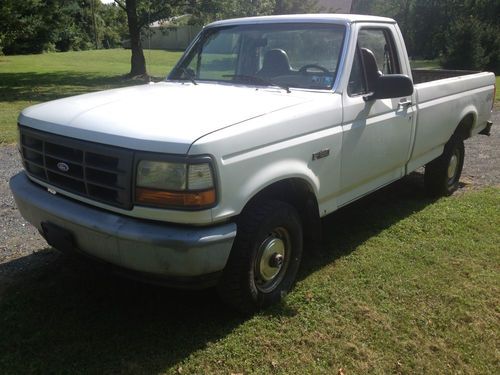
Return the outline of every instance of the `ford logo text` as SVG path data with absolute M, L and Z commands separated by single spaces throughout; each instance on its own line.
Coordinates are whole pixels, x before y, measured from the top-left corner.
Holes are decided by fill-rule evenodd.
M 69 165 L 64 162 L 59 162 L 57 163 L 57 167 L 60 171 L 64 172 L 68 172 L 69 170 Z

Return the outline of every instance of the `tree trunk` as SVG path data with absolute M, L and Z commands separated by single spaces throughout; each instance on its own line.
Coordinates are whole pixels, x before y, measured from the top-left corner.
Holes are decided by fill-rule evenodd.
M 131 69 L 129 75 L 133 77 L 134 76 L 140 76 L 147 75 L 144 55 L 141 42 L 140 27 L 138 23 L 137 14 L 137 0 L 126 0 L 126 8 L 130 38 L 131 50 L 132 54 L 131 59 Z

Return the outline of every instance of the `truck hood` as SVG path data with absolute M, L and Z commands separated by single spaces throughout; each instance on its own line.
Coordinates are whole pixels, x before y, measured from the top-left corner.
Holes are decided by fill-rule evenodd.
M 298 93 L 287 93 L 283 90 L 271 88 L 256 89 L 256 88 L 215 84 L 198 84 L 171 82 L 157 83 L 105 91 L 66 98 L 36 105 L 26 109 L 19 115 L 19 124 L 74 138 L 139 150 L 183 154 L 187 153 L 191 144 L 204 135 L 241 122 L 305 102 L 308 98 Z

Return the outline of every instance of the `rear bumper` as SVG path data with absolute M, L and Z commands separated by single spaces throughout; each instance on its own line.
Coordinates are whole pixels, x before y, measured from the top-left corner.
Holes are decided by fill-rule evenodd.
M 491 134 L 492 121 L 487 121 L 486 127 L 477 134 L 479 134 L 483 135 L 490 136 Z
M 19 210 L 24 218 L 36 227 L 51 243 L 46 227 L 59 228 L 71 237 L 72 249 L 116 266 L 121 270 L 131 271 L 134 277 L 181 287 L 207 286 L 216 283 L 216 277 L 225 266 L 236 234 L 236 225 L 232 223 L 208 227 L 192 227 L 135 219 L 99 209 L 65 197 L 51 194 L 44 188 L 30 181 L 23 171 L 10 180 L 10 186 Z M 64 247 L 68 248 L 64 241 L 54 241 Z

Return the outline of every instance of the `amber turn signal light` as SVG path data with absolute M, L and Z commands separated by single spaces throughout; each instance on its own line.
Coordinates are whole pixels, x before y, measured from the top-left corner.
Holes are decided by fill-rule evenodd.
M 137 187 L 136 190 L 135 199 L 136 203 L 149 205 L 153 205 L 159 207 L 171 207 L 202 208 L 212 206 L 216 201 L 215 189 L 200 191 L 174 192 Z

